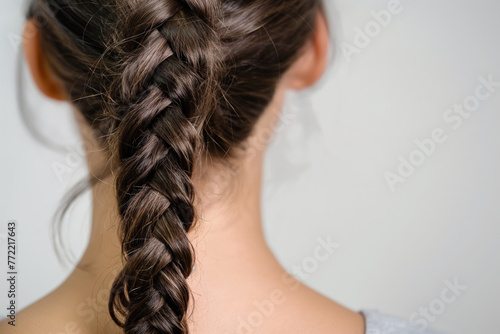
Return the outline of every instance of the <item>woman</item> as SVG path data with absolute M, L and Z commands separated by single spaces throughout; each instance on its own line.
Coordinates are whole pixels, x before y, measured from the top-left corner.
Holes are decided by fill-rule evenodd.
M 286 274 L 266 244 L 261 224 L 260 200 L 264 149 L 262 139 L 276 124 L 286 91 L 304 89 L 314 84 L 322 75 L 327 63 L 328 31 L 321 0 L 242 0 L 238 1 L 194 0 L 34 0 L 31 4 L 25 31 L 24 50 L 34 81 L 44 94 L 54 99 L 71 102 L 86 144 L 93 196 L 92 232 L 88 248 L 71 276 L 56 290 L 19 314 L 15 330 L 4 321 L 0 326 L 2 333 L 287 333 L 332 333 L 345 334 L 418 332 L 409 323 L 368 310 L 356 312 L 322 296 Z

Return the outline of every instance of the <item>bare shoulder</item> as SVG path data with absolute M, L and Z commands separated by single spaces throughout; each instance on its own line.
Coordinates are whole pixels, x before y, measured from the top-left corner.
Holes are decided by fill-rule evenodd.
M 280 328 L 289 328 L 289 333 L 308 333 L 351 334 L 361 334 L 365 333 L 365 322 L 362 315 L 328 298 L 305 285 L 301 284 L 296 290 L 289 290 L 282 294 L 282 299 L 286 302 L 280 304 L 280 308 L 275 311 L 281 315 L 275 318 L 274 327 L 271 327 L 271 333 L 280 332 Z M 295 319 L 291 321 L 288 319 Z
M 31 318 L 25 318 L 22 320 L 17 320 L 13 323 L 7 319 L 3 320 L 0 324 L 0 332 L 4 334 L 16 333 L 17 334 L 79 334 L 86 334 L 86 331 L 82 330 L 75 322 L 68 322 L 64 324 L 59 321 L 51 323 L 47 323 L 44 321 L 38 321 L 41 319 Z
M 293 334 L 297 333 L 320 334 L 365 334 L 365 322 L 361 314 L 347 308 L 301 283 L 290 275 L 285 273 L 280 277 L 271 279 L 267 278 L 251 277 L 250 281 L 254 282 L 253 286 L 239 282 L 225 290 L 221 288 L 215 288 L 217 296 L 212 299 L 218 298 L 218 302 L 212 302 L 209 307 L 201 307 L 197 299 L 195 311 L 196 316 L 202 315 L 201 319 L 195 319 L 196 333 L 284 333 Z M 238 300 L 238 303 L 227 303 L 228 298 Z M 224 317 L 219 316 L 224 313 Z
M 5 334 L 13 333 L 24 334 L 96 334 L 105 333 L 109 334 L 124 333 L 112 321 L 107 311 L 107 305 L 109 294 L 109 289 L 94 282 L 88 284 L 83 281 L 80 275 L 74 275 L 51 293 L 17 313 L 13 324 L 9 318 L 0 323 L 0 333 Z
M 59 306 L 50 302 L 54 296 L 50 295 L 16 313 L 14 319 L 7 318 L 0 323 L 0 333 L 5 334 L 15 333 L 20 334 L 86 334 L 88 331 L 74 319 L 70 318 L 68 312 L 63 306 Z

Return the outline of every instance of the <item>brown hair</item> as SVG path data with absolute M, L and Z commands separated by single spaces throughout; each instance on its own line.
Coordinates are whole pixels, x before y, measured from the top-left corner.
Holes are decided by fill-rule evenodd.
M 128 333 L 187 333 L 187 311 L 190 295 L 186 279 L 192 272 L 194 254 L 187 235 L 197 217 L 194 204 L 193 169 L 203 153 L 220 160 L 233 156 L 233 150 L 248 138 L 255 124 L 272 98 L 281 76 L 299 56 L 315 25 L 316 16 L 322 5 L 321 0 L 86 0 L 32 0 L 28 17 L 37 19 L 43 53 L 49 67 L 63 83 L 66 94 L 93 129 L 110 158 L 112 168 L 116 175 L 116 191 L 121 219 L 122 252 L 126 261 L 112 288 L 109 303 L 109 311 L 114 321 Z

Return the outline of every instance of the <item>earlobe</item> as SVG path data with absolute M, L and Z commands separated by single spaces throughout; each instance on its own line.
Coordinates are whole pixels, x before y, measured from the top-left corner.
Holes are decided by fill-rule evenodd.
M 323 75 L 326 69 L 328 61 L 329 43 L 329 33 L 327 21 L 323 13 L 319 11 L 317 18 L 315 31 L 306 46 L 306 51 L 291 68 L 291 76 L 289 86 L 292 89 L 299 90 L 307 88 L 316 83 Z
M 66 99 L 60 86 L 56 81 L 54 77 L 50 72 L 44 60 L 42 53 L 39 36 L 38 29 L 33 19 L 26 21 L 23 33 L 23 47 L 24 55 L 35 83 L 41 92 L 48 97 L 57 100 L 62 101 Z

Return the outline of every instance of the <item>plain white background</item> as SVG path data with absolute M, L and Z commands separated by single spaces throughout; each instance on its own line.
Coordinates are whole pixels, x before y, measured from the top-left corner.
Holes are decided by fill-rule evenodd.
M 500 48 L 498 40 L 500 5 L 497 1 L 431 0 L 400 0 L 399 13 L 392 15 L 389 23 L 378 31 L 372 11 L 387 10 L 389 1 L 338 0 L 328 3 L 337 52 L 333 64 L 317 88 L 291 97 L 285 109 L 286 116 L 267 153 L 264 195 L 264 221 L 269 243 L 286 269 L 302 268 L 301 279 L 310 286 L 353 309 L 375 308 L 407 319 L 427 308 L 432 319 L 428 324 L 449 333 L 498 333 L 500 302 L 500 223 L 500 179 L 497 174 L 500 167 L 500 87 L 486 99 L 455 129 L 443 119 L 448 109 L 474 95 L 480 76 L 500 81 Z M 34 88 L 29 75 L 24 78 L 24 100 L 28 105 L 27 113 L 41 134 L 64 148 L 61 152 L 48 148 L 33 138 L 22 121 L 16 99 L 16 60 L 19 54 L 19 36 L 23 21 L 20 0 L 1 0 L 0 5 L 0 128 L 1 153 L 0 180 L 0 233 L 4 233 L 8 220 L 17 219 L 19 228 L 18 245 L 18 306 L 25 307 L 58 286 L 71 270 L 60 266 L 51 245 L 51 220 L 61 198 L 85 172 L 83 158 L 78 153 L 78 139 L 67 106 L 45 100 Z M 433 154 L 421 160 L 411 176 L 391 190 L 383 174 L 389 171 L 397 174 L 400 158 L 420 158 L 415 141 L 429 138 L 435 129 L 442 129 L 447 140 L 436 145 Z M 78 257 L 85 245 L 90 215 L 90 196 L 84 195 L 70 213 L 63 232 Z M 314 258 L 314 249 L 329 237 L 340 245 L 324 262 Z M 451 303 L 445 303 L 441 295 L 447 280 L 467 287 Z M 1 310 L 5 307 L 7 288 L 2 274 L 0 289 Z M 6 273 L 6 242 L 1 239 L 0 265 Z M 71 172 L 58 176 L 53 167 L 58 164 L 70 166 Z M 372 36 L 362 45 L 359 35 L 366 27 Z M 347 44 L 357 48 L 356 53 L 346 56 Z

